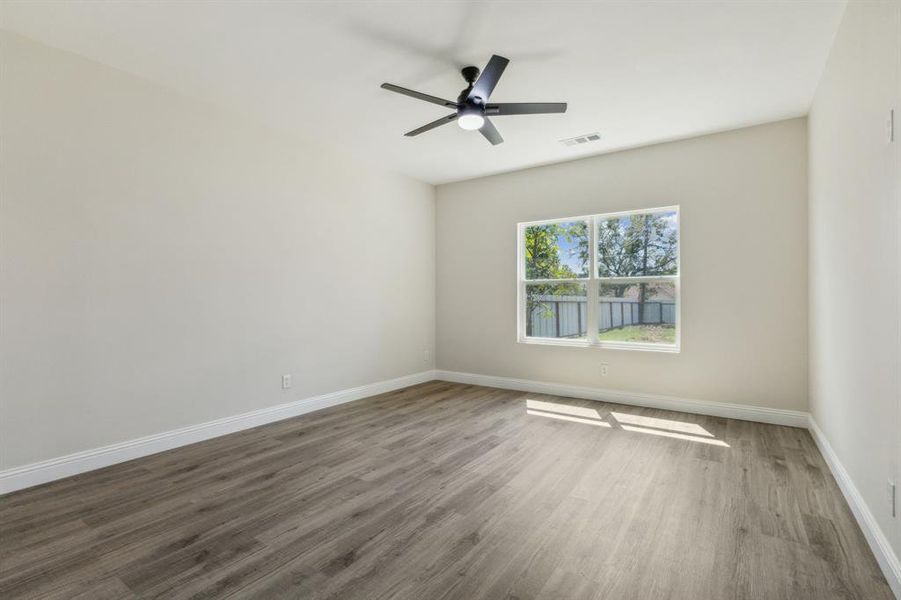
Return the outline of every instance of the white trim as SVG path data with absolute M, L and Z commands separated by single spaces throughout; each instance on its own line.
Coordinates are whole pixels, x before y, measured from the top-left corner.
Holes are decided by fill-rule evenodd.
M 648 275 L 644 276 L 627 276 L 605 277 L 597 276 L 599 283 L 608 285 L 625 284 L 629 284 L 636 285 L 645 282 L 649 283 L 660 282 L 678 282 L 680 275 Z M 528 284 L 534 281 L 529 279 Z
M 617 218 L 638 214 L 655 214 L 665 212 L 678 211 L 681 205 L 671 205 L 644 209 L 643 208 L 621 211 L 584 215 L 569 217 L 564 217 L 536 220 L 518 223 L 518 225 L 528 226 L 581 220 L 586 221 L 594 217 Z
M 0 494 L 3 494 L 168 450 L 296 416 L 344 403 L 422 383 L 435 379 L 435 371 L 430 370 L 414 374 L 302 399 L 253 411 L 109 445 L 11 469 L 0 471 Z
M 680 353 L 680 346 L 654 343 L 632 342 L 591 342 L 584 338 L 549 338 L 533 336 L 531 337 L 525 337 L 516 341 L 520 344 L 546 346 L 560 346 L 584 348 L 590 348 L 624 350 L 633 350 L 670 353 Z
M 896 597 L 901 599 L 901 563 L 862 496 L 831 446 L 828 440 L 810 414 L 808 426 L 812 436 L 834 477 L 859 525 L 881 569 Z
M 589 222 L 589 283 L 587 287 L 586 310 L 586 328 L 587 340 L 591 346 L 600 343 L 599 336 L 600 304 L 599 300 L 600 290 L 600 284 L 597 277 L 598 269 L 598 234 L 597 217 L 592 217 Z M 525 313 L 526 303 L 518 307 L 519 311 Z M 526 339 L 526 328 L 521 330 L 521 338 Z M 523 317 L 531 320 L 531 314 Z M 662 306 L 661 308 L 661 322 L 663 318 Z M 632 317 L 631 306 L 630 308 L 630 322 Z
M 516 291 L 516 342 L 526 344 L 596 348 L 615 350 L 651 351 L 674 353 L 681 353 L 681 211 L 679 205 L 646 209 L 639 209 L 609 213 L 559 218 L 517 223 L 516 238 L 517 242 L 516 261 L 517 286 Z M 599 220 L 615 219 L 637 214 L 656 214 L 674 212 L 676 218 L 677 250 L 676 254 L 677 266 L 677 275 L 632 276 L 626 277 L 600 277 L 597 272 L 597 233 Z M 675 297 L 675 341 L 672 345 L 646 342 L 605 341 L 599 339 L 598 326 L 599 321 L 598 306 L 600 286 L 608 283 L 631 284 L 656 281 L 670 282 L 674 285 Z M 564 222 L 573 222 L 584 221 L 589 228 L 589 248 L 588 277 L 563 279 L 525 279 L 525 232 L 529 227 Z M 587 298 L 586 307 L 586 338 L 581 340 L 527 336 L 526 298 L 528 285 L 555 284 L 570 284 L 568 283 L 585 285 Z
M 441 370 L 437 370 L 435 375 L 437 379 L 453 382 L 587 399 L 721 417 L 796 427 L 806 428 L 808 423 L 808 412 L 798 411 L 682 398 L 662 395 L 587 387 L 531 380 Z
M 589 280 L 588 276 L 583 278 L 574 278 L 552 279 L 532 279 L 522 281 L 527 285 L 535 285 L 548 284 L 552 285 L 557 284 L 587 284 Z

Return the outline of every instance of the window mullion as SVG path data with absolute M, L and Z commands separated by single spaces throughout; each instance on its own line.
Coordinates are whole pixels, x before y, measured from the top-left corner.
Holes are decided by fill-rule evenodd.
M 592 216 L 589 220 L 589 266 L 590 270 L 587 288 L 587 305 L 586 310 L 587 332 L 587 339 L 589 343 L 594 344 L 599 343 L 598 334 L 598 298 L 599 288 L 597 274 L 597 232 L 596 217 Z
M 523 280 L 525 283 L 533 285 L 540 284 L 547 284 L 549 285 L 575 283 L 580 284 L 588 283 L 586 278 L 569 278 L 567 279 L 533 279 Z
M 638 276 L 601 277 L 598 278 L 601 283 L 608 283 L 612 284 L 629 283 L 633 284 L 644 283 L 673 282 L 679 279 L 679 274 L 675 275 L 660 275 Z

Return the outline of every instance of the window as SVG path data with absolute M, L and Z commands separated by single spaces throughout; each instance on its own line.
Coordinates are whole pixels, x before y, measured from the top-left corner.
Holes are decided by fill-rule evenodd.
M 528 343 L 672 351 L 679 351 L 679 207 L 662 208 L 518 224 L 518 341 Z

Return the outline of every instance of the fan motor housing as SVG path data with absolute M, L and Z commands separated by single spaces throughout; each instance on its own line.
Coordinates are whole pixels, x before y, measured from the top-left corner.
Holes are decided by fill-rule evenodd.
M 477 79 L 480 73 L 480 68 L 473 66 L 467 66 L 462 69 L 461 73 L 464 79 L 470 84 L 474 83 Z
M 475 103 L 467 103 L 459 106 L 457 113 L 458 117 L 466 115 L 476 115 L 484 117 L 485 115 L 485 111 L 483 106 L 479 104 Z

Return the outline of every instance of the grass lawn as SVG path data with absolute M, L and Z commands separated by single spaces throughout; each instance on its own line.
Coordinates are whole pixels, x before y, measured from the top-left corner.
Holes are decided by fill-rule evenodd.
M 628 326 L 617 329 L 613 329 L 599 333 L 599 339 L 602 341 L 615 341 L 638 342 L 675 344 L 675 326 L 643 325 L 640 326 Z

